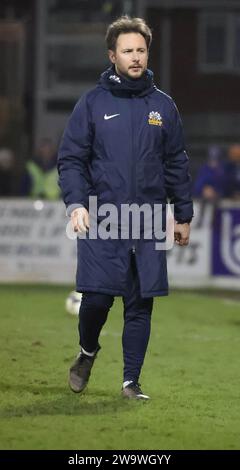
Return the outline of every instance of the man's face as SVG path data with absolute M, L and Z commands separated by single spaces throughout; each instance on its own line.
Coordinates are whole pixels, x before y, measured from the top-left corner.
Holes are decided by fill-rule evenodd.
M 123 33 L 119 35 L 116 44 L 116 51 L 109 50 L 109 58 L 114 65 L 115 63 L 116 72 L 128 78 L 136 79 L 141 77 L 147 67 L 148 57 L 148 52 L 146 42 L 144 37 L 139 33 L 131 32 L 133 33 Z

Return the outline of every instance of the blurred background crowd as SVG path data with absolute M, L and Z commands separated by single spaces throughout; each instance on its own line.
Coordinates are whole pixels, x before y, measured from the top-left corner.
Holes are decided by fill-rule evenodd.
M 104 37 L 107 25 L 118 16 L 124 13 L 145 18 L 154 32 L 149 66 L 154 72 L 156 84 L 176 101 L 183 119 L 188 152 L 190 157 L 193 183 L 193 195 L 203 201 L 202 208 L 207 201 L 216 205 L 221 197 L 240 201 L 240 103 L 239 84 L 240 62 L 240 1 L 188 0 L 67 0 L 2 0 L 0 7 L 0 197 L 30 197 L 57 200 L 60 196 L 57 180 L 56 162 L 58 145 L 68 117 L 75 103 L 84 92 L 94 86 L 100 74 L 108 65 Z

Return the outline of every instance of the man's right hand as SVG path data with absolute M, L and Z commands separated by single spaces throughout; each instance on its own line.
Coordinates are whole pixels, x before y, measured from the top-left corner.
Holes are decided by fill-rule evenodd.
M 71 219 L 72 225 L 74 232 L 85 233 L 89 228 L 89 215 L 88 211 L 83 206 L 72 211 L 71 215 Z

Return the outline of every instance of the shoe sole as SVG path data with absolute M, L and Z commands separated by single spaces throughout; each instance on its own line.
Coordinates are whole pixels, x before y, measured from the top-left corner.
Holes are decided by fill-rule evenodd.
M 150 400 L 150 397 L 148 396 L 129 396 L 122 394 L 122 396 L 124 399 L 135 400 L 139 400 L 146 401 Z
M 87 385 L 87 384 L 82 388 L 80 389 L 76 387 L 77 386 L 71 384 L 70 381 L 68 382 L 69 388 L 70 388 L 72 392 L 77 393 L 81 393 L 86 389 Z

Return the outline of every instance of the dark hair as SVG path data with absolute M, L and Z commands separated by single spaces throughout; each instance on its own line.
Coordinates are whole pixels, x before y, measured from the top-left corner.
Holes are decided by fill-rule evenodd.
M 150 29 L 146 23 L 144 19 L 135 17 L 131 18 L 127 15 L 119 17 L 119 18 L 109 25 L 105 38 L 107 44 L 107 48 L 111 50 L 115 51 L 116 47 L 116 43 L 119 35 L 123 33 L 132 33 L 130 32 L 140 33 L 145 39 L 148 50 L 151 44 L 152 38 L 152 34 Z

